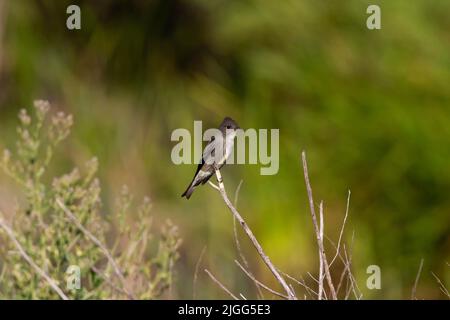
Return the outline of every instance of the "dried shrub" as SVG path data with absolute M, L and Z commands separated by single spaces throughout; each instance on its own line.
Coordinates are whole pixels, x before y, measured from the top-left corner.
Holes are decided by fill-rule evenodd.
M 95 158 L 87 162 L 84 169 L 75 168 L 69 173 L 53 178 L 51 183 L 45 183 L 50 179 L 44 179 L 58 145 L 68 137 L 73 123 L 73 117 L 60 112 L 50 117 L 50 104 L 45 101 L 35 101 L 33 116 L 23 109 L 19 114 L 20 125 L 17 130 L 18 135 L 15 152 L 4 151 L 0 166 L 5 173 L 17 182 L 24 194 L 24 200 L 13 213 L 0 214 L 0 299 L 54 299 L 61 298 L 76 299 L 154 299 L 163 295 L 172 284 L 174 264 L 178 257 L 179 239 L 176 226 L 167 221 L 156 236 L 152 231 L 151 202 L 147 197 L 140 205 L 135 205 L 132 195 L 124 188 L 114 213 L 107 215 L 102 212 L 101 185 L 97 176 L 98 163 Z M 69 266 L 78 266 L 80 273 L 80 289 L 68 285 L 74 279 L 68 271 Z M 126 217 L 134 216 L 135 224 L 128 224 Z M 25 256 L 29 257 L 35 265 L 26 260 Z M 47 277 L 40 275 L 39 268 Z M 63 293 L 59 295 L 55 286 Z

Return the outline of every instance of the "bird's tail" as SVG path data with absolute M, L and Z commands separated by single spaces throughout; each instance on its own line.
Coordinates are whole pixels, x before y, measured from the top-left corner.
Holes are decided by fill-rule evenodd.
M 186 197 L 186 199 L 189 199 L 191 196 L 193 192 L 195 187 L 193 183 L 191 183 L 186 190 L 182 195 L 181 197 Z

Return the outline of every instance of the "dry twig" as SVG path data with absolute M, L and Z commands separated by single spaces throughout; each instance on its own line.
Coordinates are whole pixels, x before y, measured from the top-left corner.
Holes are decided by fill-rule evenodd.
M 126 281 L 119 267 L 113 257 L 109 251 L 102 243 L 102 242 L 83 226 L 73 214 L 64 204 L 60 199 L 57 199 L 56 202 L 70 220 L 93 242 L 101 249 L 111 265 L 115 273 L 121 282 L 123 289 L 127 294 L 129 296 L 135 298 L 133 294 L 126 288 Z
M 436 280 L 440 286 L 440 290 L 450 299 L 450 292 L 448 290 L 439 278 L 435 273 L 431 272 L 431 273 Z
M 253 282 L 259 286 L 260 286 L 269 292 L 285 299 L 289 299 L 289 297 L 272 289 L 259 281 L 248 271 L 236 260 L 235 261 L 235 262 L 241 269 Z
M 312 294 L 317 297 L 318 295 L 318 293 L 308 286 L 303 278 L 300 279 L 302 280 L 299 280 L 292 276 L 284 272 L 282 272 L 287 278 L 293 281 L 305 289 L 308 294 L 311 298 L 313 298 Z
M 272 263 L 270 259 L 264 252 L 261 246 L 257 240 L 253 233 L 239 213 L 228 198 L 223 182 L 220 171 L 216 170 L 215 172 L 219 186 L 219 191 L 224 201 L 234 216 L 238 221 L 251 241 L 266 265 L 273 274 L 285 291 L 287 295 L 290 300 L 296 300 L 295 294 L 293 293 L 291 289 Z
M 249 271 L 250 267 L 248 262 L 241 248 L 236 225 L 236 219 L 237 218 L 233 217 L 233 230 L 234 238 L 236 246 L 238 253 L 247 269 L 246 271 L 253 277 L 252 273 Z M 234 207 L 237 208 L 237 204 L 239 196 L 239 194 L 243 181 L 244 180 L 241 180 L 236 189 L 234 196 Z M 262 292 L 258 283 L 254 281 L 255 286 L 257 290 L 257 294 L 259 299 L 264 299 Z
M 308 170 L 306 159 L 306 155 L 304 151 L 302 153 L 302 158 L 304 173 L 305 181 L 308 195 L 311 214 L 316 236 L 317 241 L 319 249 L 319 256 L 323 262 L 324 271 L 328 284 L 333 300 L 337 300 L 337 296 L 332 280 L 323 244 L 323 237 L 321 237 L 319 226 L 317 222 L 317 218 L 316 216 L 314 203 L 312 191 L 309 179 Z
M 320 260 L 319 273 L 319 281 L 318 279 L 319 289 L 318 300 L 322 300 L 323 289 L 324 269 L 324 263 L 322 255 L 319 255 Z M 319 230 L 320 238 L 323 242 L 324 227 L 323 212 L 323 202 L 320 202 L 319 211 Z
M 6 224 L 4 220 L 0 216 L 0 227 L 4 230 L 19 252 L 20 254 L 35 271 L 41 276 L 60 297 L 64 300 L 70 300 L 67 296 L 57 284 L 55 280 L 50 277 L 45 271 L 36 264 L 33 260 L 25 251 L 15 236 L 13 230 Z
M 239 300 L 233 293 L 220 282 L 217 278 L 213 276 L 209 270 L 205 269 L 204 270 L 215 283 L 219 285 L 222 289 L 223 290 L 233 298 L 233 299 L 238 300 Z
M 417 300 L 416 293 L 418 284 L 422 270 L 424 261 L 423 257 L 420 262 L 419 268 L 418 271 L 413 288 L 412 289 L 411 296 L 411 300 Z
M 202 259 L 206 250 L 206 246 L 204 246 L 201 252 L 195 267 L 195 269 L 193 281 L 193 299 L 196 299 L 196 286 L 198 275 L 198 270 Z
M 341 228 L 337 245 L 336 249 L 336 253 L 329 265 L 330 269 L 333 264 L 335 260 L 340 253 L 340 248 L 344 230 L 346 223 L 349 211 L 349 206 L 350 202 L 351 192 L 352 191 L 348 190 L 347 202 L 345 215 L 344 218 Z

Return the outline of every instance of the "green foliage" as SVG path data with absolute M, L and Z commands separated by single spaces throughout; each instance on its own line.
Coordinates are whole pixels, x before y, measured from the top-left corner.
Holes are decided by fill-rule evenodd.
M 158 240 L 151 232 L 152 221 L 150 215 L 151 203 L 147 197 L 139 207 L 135 205 L 131 195 L 125 187 L 117 203 L 116 213 L 108 217 L 101 213 L 101 186 L 96 176 L 98 163 L 95 158 L 89 161 L 83 170 L 75 168 L 69 173 L 54 178 L 51 183 L 46 183 L 44 177 L 56 148 L 69 134 L 73 121 L 72 116 L 60 112 L 51 117 L 51 121 L 47 122 L 50 109 L 49 103 L 45 101 L 36 101 L 34 118 L 24 110 L 19 113 L 20 125 L 18 129 L 17 149 L 14 157 L 8 149 L 4 151 L 1 168 L 19 184 L 24 193 L 25 199 L 9 219 L 16 238 L 33 261 L 50 276 L 70 299 L 128 298 L 153 299 L 161 296 L 172 284 L 174 262 L 178 259 L 178 249 L 180 242 L 176 227 L 168 221 L 163 226 Z M 5 233 L 0 232 L 0 269 L 0 297 L 20 299 L 53 299 L 60 298 L 44 279 L 24 260 Z M 108 251 L 119 267 L 122 278 L 115 273 L 111 264 L 100 247 L 80 228 L 69 219 L 64 209 L 68 210 L 84 228 L 105 246 L 109 242 Z M 66 271 L 71 265 L 79 266 L 81 273 L 81 288 L 70 290 L 66 287 L 67 277 Z M 135 213 L 135 223 L 126 222 Z M 157 247 L 152 253 L 152 245 Z

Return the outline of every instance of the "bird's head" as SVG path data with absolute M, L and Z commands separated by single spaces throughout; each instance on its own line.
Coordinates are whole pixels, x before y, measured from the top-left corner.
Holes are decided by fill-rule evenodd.
M 233 130 L 240 129 L 240 128 L 236 122 L 231 118 L 229 117 L 225 117 L 220 126 L 220 130 L 222 131 L 229 130 Z

